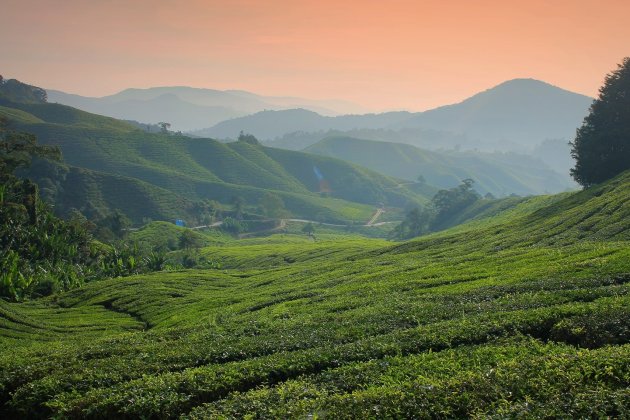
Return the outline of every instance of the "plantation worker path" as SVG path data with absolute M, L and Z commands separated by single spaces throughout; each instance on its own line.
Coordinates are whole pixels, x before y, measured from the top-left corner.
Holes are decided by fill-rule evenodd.
M 373 226 L 376 221 L 381 215 L 381 214 L 385 212 L 385 210 L 382 206 L 378 208 L 377 208 L 374 213 L 370 220 L 367 222 L 365 226 Z

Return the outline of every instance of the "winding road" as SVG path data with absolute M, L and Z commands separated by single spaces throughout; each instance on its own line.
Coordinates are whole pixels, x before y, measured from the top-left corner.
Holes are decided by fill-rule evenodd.
M 365 224 L 359 226 L 368 227 L 375 227 L 382 226 L 386 224 L 396 223 L 400 223 L 400 221 L 394 221 L 376 222 L 381 215 L 385 212 L 385 209 L 381 207 L 375 209 L 375 211 L 368 222 Z M 328 226 L 337 227 L 346 227 L 350 225 L 344 224 L 336 224 L 316 221 L 312 220 L 304 219 L 297 219 L 289 218 L 287 219 L 281 219 L 281 225 L 285 226 L 287 222 L 291 222 L 312 223 L 316 225 Z M 217 227 L 221 226 L 223 223 L 223 221 L 218 221 L 211 224 L 191 227 L 191 229 L 199 229 Z M 244 222 L 258 222 L 266 220 L 241 220 Z

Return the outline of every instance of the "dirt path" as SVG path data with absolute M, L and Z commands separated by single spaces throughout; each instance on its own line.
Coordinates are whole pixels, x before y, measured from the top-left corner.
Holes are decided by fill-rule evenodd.
M 250 234 L 255 234 L 263 232 L 269 232 L 282 229 L 286 227 L 287 222 L 292 222 L 311 223 L 315 225 L 338 227 L 346 227 L 349 225 L 343 224 L 338 224 L 328 223 L 305 219 L 295 219 L 292 218 L 288 219 L 281 219 L 280 225 L 274 228 L 263 231 L 253 232 Z M 385 208 L 377 208 L 367 223 L 361 226 L 368 227 L 376 227 L 391 223 L 401 223 L 398 221 L 376 222 L 381 215 L 385 212 Z M 223 221 L 218 221 L 208 225 L 202 225 L 189 228 L 194 230 L 208 228 L 218 227 L 222 225 Z M 248 220 L 242 220 L 246 222 Z M 254 221 L 260 221 L 259 219 Z M 243 234 L 248 236 L 249 234 Z
M 273 228 L 269 229 L 252 232 L 247 233 L 239 234 L 239 239 L 242 239 L 250 236 L 254 236 L 263 233 L 270 233 L 278 231 L 283 229 L 286 228 L 287 223 L 287 219 L 281 219 L 279 225 Z
M 382 207 L 378 207 L 375 212 L 371 218 L 366 224 L 365 226 L 372 226 L 381 215 L 381 214 L 385 212 L 385 211 Z

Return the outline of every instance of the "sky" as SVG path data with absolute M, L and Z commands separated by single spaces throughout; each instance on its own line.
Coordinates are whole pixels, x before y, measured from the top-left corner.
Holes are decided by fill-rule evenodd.
M 604 79 L 630 51 L 630 1 L 626 0 L 415 0 L 333 0 L 225 0 L 2 0 L 0 7 L 0 73 L 6 78 L 13 78 L 45 88 L 90 96 L 109 95 L 129 87 L 190 86 L 216 89 L 240 89 L 266 95 L 348 100 L 373 110 L 404 109 L 419 111 L 455 102 L 510 79 L 524 77 L 535 78 L 575 92 L 595 96 Z

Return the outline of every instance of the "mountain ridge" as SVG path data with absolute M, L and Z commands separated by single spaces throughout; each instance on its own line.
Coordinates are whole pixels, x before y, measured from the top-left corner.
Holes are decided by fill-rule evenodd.
M 308 132 L 334 130 L 344 131 L 358 129 L 408 130 L 413 129 L 433 130 L 462 136 L 460 146 L 469 149 L 526 151 L 549 139 L 570 138 L 585 116 L 592 101 L 589 97 L 569 91 L 536 79 L 512 79 L 456 103 L 421 112 L 392 111 L 388 113 L 323 117 L 302 112 L 296 114 L 296 110 L 283 110 L 271 112 L 262 112 L 221 122 L 210 128 L 199 130 L 197 134 L 218 138 L 234 138 L 240 130 L 250 132 L 265 141 L 277 139 L 292 132 Z M 439 148 L 440 144 L 434 144 L 432 148 Z
M 324 115 L 338 115 L 351 110 L 359 111 L 363 108 L 350 102 L 337 100 L 316 100 L 295 97 L 265 96 L 241 90 L 222 90 L 190 87 L 186 86 L 162 86 L 149 88 L 128 88 L 116 93 L 100 97 L 83 96 L 52 89 L 48 90 L 49 102 L 55 102 L 75 107 L 87 111 L 127 120 L 134 120 L 144 123 L 156 123 L 162 121 L 170 122 L 174 129 L 184 131 L 201 129 L 225 120 L 269 109 L 279 110 L 300 107 L 313 110 Z M 167 105 L 165 94 L 174 95 L 185 113 Z M 143 108 L 139 109 L 137 104 L 141 104 Z
M 475 189 L 482 194 L 490 193 L 496 196 L 541 194 L 561 192 L 573 187 L 564 177 L 548 168 L 545 164 L 528 156 L 502 153 L 483 153 L 424 150 L 408 144 L 368 140 L 344 136 L 330 136 L 303 150 L 307 152 L 342 159 L 393 177 L 415 182 L 419 176 L 423 176 L 424 182 L 439 188 L 452 188 L 459 184 L 463 178 L 472 178 L 475 182 Z

